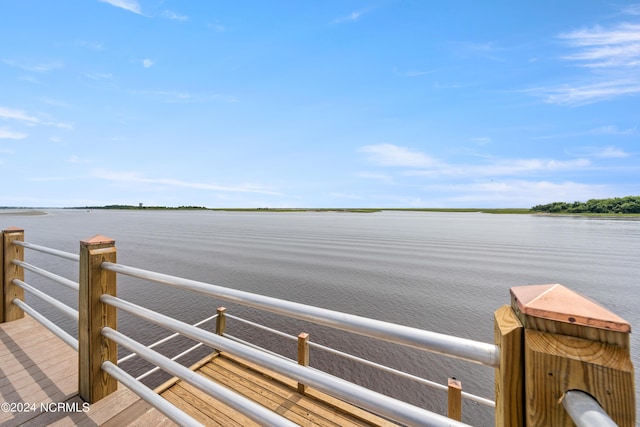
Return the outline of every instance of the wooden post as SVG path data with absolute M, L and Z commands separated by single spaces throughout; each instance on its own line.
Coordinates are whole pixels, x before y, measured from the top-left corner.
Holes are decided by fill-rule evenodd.
M 448 417 L 455 420 L 461 421 L 462 417 L 462 386 L 460 381 L 455 378 L 448 378 Z
M 107 339 L 101 335 L 101 328 L 107 326 L 117 330 L 116 309 L 101 302 L 100 298 L 102 294 L 116 295 L 116 273 L 104 270 L 100 266 L 103 261 L 116 263 L 116 254 L 115 241 L 103 236 L 96 236 L 88 240 L 80 242 L 79 304 L 79 383 L 78 388 L 80 397 L 89 403 L 93 403 L 117 390 L 117 381 L 107 374 L 101 368 L 102 363 L 108 360 L 117 365 L 117 344 Z
M 512 307 L 525 329 L 524 338 L 525 382 L 525 417 L 527 426 L 570 426 L 574 425 L 561 403 L 564 393 L 570 390 L 579 390 L 590 394 L 617 425 L 632 427 L 636 425 L 634 374 L 629 349 L 629 336 L 631 329 L 629 323 L 590 300 L 559 284 L 515 287 L 511 289 Z
M 513 310 L 508 304 L 495 311 L 494 315 L 494 334 L 495 344 L 500 348 L 500 364 L 495 373 L 495 427 L 524 427 L 524 365 L 523 342 L 523 326 Z
M 16 227 L 12 227 L 3 231 L 2 245 L 3 263 L 2 286 L 2 299 L 0 311 L 0 321 L 7 322 L 19 319 L 24 317 L 24 312 L 12 303 L 13 299 L 17 298 L 24 301 L 24 290 L 13 283 L 13 279 L 24 280 L 24 271 L 22 267 L 12 264 L 12 260 L 24 260 L 24 247 L 11 244 L 14 241 L 24 241 L 24 230 Z
M 226 326 L 226 318 L 225 314 L 226 312 L 226 308 L 224 307 L 220 307 L 216 309 L 218 315 L 216 319 L 216 334 L 223 336 Z
M 309 334 L 303 332 L 298 335 L 298 344 L 297 348 L 298 352 L 298 364 L 305 367 L 309 365 Z M 298 382 L 298 392 L 305 393 L 307 385 Z

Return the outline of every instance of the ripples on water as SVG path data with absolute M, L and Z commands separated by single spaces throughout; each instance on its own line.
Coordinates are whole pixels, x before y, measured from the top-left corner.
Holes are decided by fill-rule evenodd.
M 100 233 L 116 240 L 119 263 L 220 285 L 486 342 L 493 342 L 493 310 L 509 302 L 509 287 L 533 284 L 560 283 L 596 300 L 637 327 L 640 323 L 636 286 L 640 271 L 640 221 L 468 213 L 385 212 L 371 214 L 316 212 L 297 213 L 181 211 L 83 211 L 53 210 L 44 216 L 1 216 L 2 227 L 15 226 L 24 227 L 27 241 L 78 254 L 78 241 Z M 226 305 L 230 312 L 297 336 L 300 331 L 310 332 L 312 340 L 445 384 L 450 375 L 462 380 L 463 390 L 493 399 L 493 369 L 393 346 L 323 328 L 130 278 L 119 276 L 118 293 L 124 298 L 191 323 L 212 315 L 218 305 Z M 446 394 L 378 372 L 372 372 L 332 356 L 312 350 L 310 364 L 442 414 L 446 412 Z M 228 322 L 228 332 L 292 357 L 296 350 L 295 340 L 290 342 Z M 120 313 L 118 328 L 147 345 L 169 333 Z M 77 281 L 77 264 L 27 251 L 27 260 Z M 477 425 L 493 425 L 493 415 L 490 409 L 465 401 L 462 418 Z M 52 293 L 71 306 L 77 307 L 77 298 L 55 285 L 27 273 L 27 281 Z M 27 297 L 34 304 L 75 334 L 77 327 L 53 310 Z M 166 344 L 161 350 L 173 352 L 190 345 L 188 340 Z M 138 373 L 148 370 L 147 364 L 135 362 L 125 366 Z M 638 368 L 638 340 L 632 334 L 632 357 Z M 147 381 L 155 385 L 167 378 L 158 374 Z M 196 360 L 204 355 L 202 351 L 191 358 Z

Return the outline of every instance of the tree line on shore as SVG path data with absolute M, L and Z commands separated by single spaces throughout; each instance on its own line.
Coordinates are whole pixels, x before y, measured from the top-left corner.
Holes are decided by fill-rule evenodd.
M 547 204 L 534 206 L 531 210 L 535 212 L 560 213 L 584 213 L 625 214 L 640 213 L 640 196 L 626 196 L 628 197 L 603 199 L 592 199 L 585 202 L 581 202 L 577 201 L 572 203 L 562 202 L 555 202 Z

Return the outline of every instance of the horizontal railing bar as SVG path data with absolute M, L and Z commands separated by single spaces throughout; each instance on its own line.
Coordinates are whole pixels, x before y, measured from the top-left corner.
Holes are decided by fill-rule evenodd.
M 159 345 L 169 341 L 174 338 L 181 334 L 174 333 L 147 346 L 147 348 L 153 348 Z M 200 326 L 205 323 L 216 318 L 219 314 L 215 314 L 192 325 L 194 326 Z M 132 353 L 118 360 L 118 364 L 126 361 L 136 356 L 136 353 Z
M 256 422 L 267 425 L 292 427 L 297 425 L 276 413 L 234 392 L 175 362 L 155 351 L 148 348 L 123 334 L 108 327 L 104 327 L 100 332 L 103 336 L 132 351 L 138 353 L 141 357 L 160 367 L 165 371 L 179 378 L 243 414 Z M 186 325 L 192 328 L 199 329 L 190 325 Z
M 110 361 L 106 361 L 101 364 L 101 369 L 108 374 L 131 390 L 137 395 L 179 425 L 184 426 L 194 427 L 203 425 L 159 395 L 141 383 L 137 381 L 130 375 Z
M 170 358 L 170 360 L 175 361 L 181 357 L 204 345 L 203 343 L 199 343 L 182 352 Z M 156 372 L 160 370 L 160 368 L 156 366 L 150 370 L 144 373 L 137 377 L 135 379 L 139 381 Z
M 387 341 L 494 367 L 499 367 L 499 348 L 495 345 L 390 323 L 279 299 L 228 288 L 118 264 L 103 261 L 101 268 L 122 274 L 163 284 L 202 293 L 246 306 L 252 307 L 289 317 L 295 318 Z
M 78 283 L 58 275 L 50 272 L 41 268 L 20 260 L 12 260 L 12 264 L 19 266 L 36 274 L 49 279 L 55 282 L 70 288 L 78 292 L 79 288 Z
M 562 404 L 572 420 L 578 427 L 617 427 L 617 425 L 609 416 L 592 396 L 584 392 L 577 390 L 566 391 L 562 398 Z
M 434 413 L 365 388 L 328 374 L 307 368 L 289 360 L 279 358 L 232 341 L 218 335 L 193 326 L 113 296 L 103 294 L 100 298 L 101 302 L 135 315 L 143 319 L 184 335 L 196 341 L 202 342 L 209 347 L 220 350 L 265 367 L 325 393 L 343 400 L 382 416 L 408 425 L 425 426 L 466 426 L 464 424 Z
M 226 317 L 249 325 L 256 328 L 267 331 L 276 335 L 289 339 L 296 341 L 298 338 L 290 335 L 274 329 L 242 318 L 226 313 L 225 314 Z
M 423 378 L 365 359 L 310 341 L 308 343 L 310 347 L 316 348 L 357 362 L 407 379 L 424 384 L 433 388 L 445 391 L 448 391 L 448 386 Z M 490 407 L 495 407 L 495 402 L 491 400 L 463 391 L 462 396 L 468 399 Z
M 17 298 L 13 298 L 12 303 L 24 311 L 63 341 L 77 351 L 79 347 L 77 338 L 76 339 L 37 311 L 23 301 Z
M 26 291 L 48 303 L 72 319 L 78 322 L 79 316 L 78 311 L 70 307 L 49 295 L 18 279 L 14 279 L 12 282 Z
M 69 260 L 78 262 L 80 258 L 78 254 L 71 253 L 30 243 L 27 242 L 17 241 L 14 240 L 12 243 L 18 246 L 48 254 L 52 255 Z

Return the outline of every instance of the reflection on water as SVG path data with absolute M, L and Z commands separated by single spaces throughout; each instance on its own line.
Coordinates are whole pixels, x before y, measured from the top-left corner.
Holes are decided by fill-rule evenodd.
M 640 271 L 640 221 L 629 221 L 467 213 L 385 212 L 371 214 L 318 212 L 289 213 L 257 212 L 83 211 L 53 210 L 44 216 L 0 215 L 0 225 L 23 227 L 29 242 L 77 253 L 78 241 L 100 233 L 116 240 L 119 263 L 411 326 L 492 343 L 493 339 L 492 311 L 509 302 L 509 287 L 531 284 L 560 283 L 594 299 L 634 325 L 640 325 L 636 287 Z M 214 313 L 217 306 L 226 305 L 230 313 L 256 321 L 297 336 L 300 331 L 310 332 L 312 340 L 445 384 L 449 375 L 462 379 L 463 390 L 493 399 L 493 370 L 409 349 L 399 348 L 362 338 L 165 287 L 121 276 L 118 285 L 119 296 L 192 324 Z M 380 373 L 370 371 L 318 351 L 311 352 L 312 365 L 443 414 L 446 410 L 446 394 Z M 228 332 L 293 357 L 296 343 L 229 321 Z M 169 333 L 121 313 L 118 328 L 147 345 Z M 77 264 L 27 251 L 27 260 L 77 281 Z M 477 425 L 493 425 L 492 410 L 466 401 L 463 416 Z M 27 281 L 50 292 L 71 306 L 77 306 L 76 297 L 58 286 L 27 273 Z M 28 299 L 74 334 L 77 328 L 69 320 L 35 300 Z M 173 353 L 192 344 L 186 339 L 165 344 L 159 349 Z M 147 371 L 148 365 L 137 361 L 124 366 L 136 372 Z M 632 354 L 637 367 L 639 341 L 632 334 Z M 167 377 L 156 374 L 147 380 L 156 385 Z

